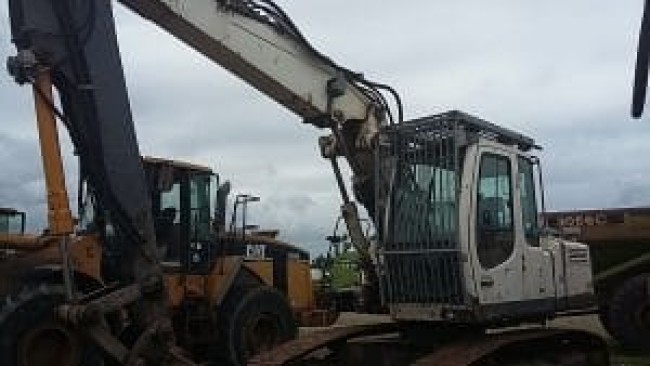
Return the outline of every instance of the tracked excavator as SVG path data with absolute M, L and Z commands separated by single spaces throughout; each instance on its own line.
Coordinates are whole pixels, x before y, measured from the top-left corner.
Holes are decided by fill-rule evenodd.
M 391 87 L 365 79 L 362 75 L 345 68 L 313 48 L 287 14 L 271 0 L 120 0 L 122 4 L 172 34 L 301 117 L 305 123 L 330 132 L 318 141 L 323 157 L 330 160 L 342 199 L 342 214 L 366 279 L 362 293 L 369 312 L 389 314 L 393 322 L 365 326 L 341 327 L 314 333 L 253 356 L 225 361 L 238 364 L 338 364 L 501 365 L 541 364 L 608 365 L 607 352 L 603 340 L 587 332 L 540 327 L 508 329 L 528 322 L 543 323 L 552 317 L 590 310 L 594 302 L 588 247 L 549 236 L 537 223 L 534 140 L 457 110 L 405 122 L 398 94 Z M 52 209 L 52 228 L 64 260 L 56 286 L 37 286 L 34 293 L 48 297 L 9 303 L 0 321 L 2 359 L 13 365 L 49 364 L 55 357 L 61 365 L 92 365 L 102 362 L 132 365 L 186 364 L 221 360 L 199 360 L 194 349 L 182 346 L 186 330 L 176 325 L 168 309 L 174 302 L 159 254 L 160 245 L 145 170 L 140 159 L 116 38 L 111 0 L 9 0 L 12 38 L 18 52 L 6 64 L 18 84 L 32 84 L 41 121 L 56 115 L 68 131 L 80 161 L 83 179 L 100 217 L 92 231 L 104 239 L 96 255 L 120 259 L 101 276 L 112 278 L 109 286 L 84 290 L 71 271 L 70 248 L 75 237 L 73 226 Z M 12 319 L 26 313 L 54 324 L 45 335 Z M 365 208 L 377 228 L 375 241 L 364 236 L 354 198 Z M 15 339 L 33 340 L 35 333 L 43 345 L 38 358 L 25 360 L 22 355 L 37 354 L 16 344 Z M 353 196 L 348 190 L 338 162 L 342 157 L 352 169 Z M 229 319 L 237 314 L 238 308 L 226 305 L 218 315 Z M 394 97 L 397 107 L 394 114 L 385 95 Z M 59 104 L 51 99 L 52 84 L 58 90 Z M 232 331 L 247 324 L 230 322 Z

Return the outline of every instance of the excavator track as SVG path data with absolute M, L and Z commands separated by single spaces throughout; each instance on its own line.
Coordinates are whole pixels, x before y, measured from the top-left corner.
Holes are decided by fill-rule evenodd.
M 606 344 L 596 335 L 582 331 L 542 328 L 513 330 L 489 334 L 446 334 L 439 334 L 431 338 L 423 336 L 414 343 L 399 336 L 408 333 L 408 326 L 394 323 L 381 324 L 344 327 L 338 327 L 313 333 L 287 343 L 269 352 L 258 355 L 249 361 L 248 365 L 263 366 L 296 365 L 347 365 L 372 364 L 376 366 L 391 365 L 435 366 L 483 366 L 502 365 L 519 366 L 523 365 L 602 366 L 610 365 Z
M 330 329 L 314 332 L 285 343 L 275 348 L 271 351 L 259 354 L 248 361 L 248 366 L 273 366 L 286 365 L 297 361 L 313 352 L 323 348 L 327 348 L 331 347 L 336 348 L 351 338 L 394 332 L 399 331 L 399 325 L 394 323 L 383 323 L 379 324 L 339 327 L 334 327 Z
M 590 333 L 572 330 L 550 329 L 526 329 L 528 330 L 510 331 L 488 335 L 484 337 L 462 340 L 451 343 L 414 362 L 412 366 L 457 366 L 518 365 L 543 365 L 590 366 L 609 365 L 607 346 L 600 338 Z

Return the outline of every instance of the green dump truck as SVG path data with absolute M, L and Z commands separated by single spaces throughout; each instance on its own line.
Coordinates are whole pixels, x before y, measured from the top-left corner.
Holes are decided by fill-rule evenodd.
M 615 339 L 628 348 L 644 350 L 650 350 L 650 207 L 585 210 L 554 212 L 546 214 L 548 226 L 559 231 L 560 235 L 589 245 L 594 276 L 594 284 L 598 296 L 601 320 L 605 328 Z

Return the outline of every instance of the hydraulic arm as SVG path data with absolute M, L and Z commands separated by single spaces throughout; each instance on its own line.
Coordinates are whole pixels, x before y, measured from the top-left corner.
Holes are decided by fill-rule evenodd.
M 161 272 L 157 257 L 155 237 L 149 195 L 141 162 L 116 38 L 111 3 L 107 0 L 77 1 L 9 0 L 12 36 L 19 55 L 8 59 L 8 69 L 18 83 L 32 83 L 41 99 L 53 109 L 68 129 L 80 162 L 81 170 L 114 231 L 114 243 L 118 248 L 123 267 L 114 269 L 110 275 L 129 290 L 120 293 L 119 298 L 110 298 L 105 310 L 115 305 L 134 303 L 131 307 L 139 326 L 147 336 L 156 335 L 162 340 L 172 331 L 167 317 Z M 49 90 L 40 90 L 43 84 L 37 80 L 52 79 L 60 98 L 61 111 L 56 107 Z M 116 350 L 113 356 L 126 362 L 128 355 L 122 347 L 103 347 Z M 90 335 L 99 343 L 107 344 L 104 330 L 99 329 Z
M 303 118 L 305 122 L 321 128 L 329 128 L 333 130 L 332 136 L 321 140 L 321 149 L 324 157 L 345 156 L 355 176 L 354 184 L 357 197 L 371 212 L 373 208 L 372 198 L 374 189 L 371 182 L 374 174 L 374 145 L 380 125 L 385 123 L 385 115 L 392 119 L 387 103 L 380 91 L 386 90 L 398 96 L 390 87 L 365 80 L 363 76 L 340 66 L 313 48 L 286 14 L 270 0 L 119 0 L 126 6 L 153 22 L 284 106 Z
M 331 130 L 331 135 L 322 137 L 319 142 L 323 157 L 330 159 L 343 201 L 341 209 L 353 243 L 361 255 L 361 262 L 372 287 L 377 283 L 367 241 L 363 234 L 356 206 L 348 193 L 337 162 L 338 155 L 345 158 L 353 173 L 352 184 L 357 200 L 364 205 L 371 217 L 375 215 L 375 146 L 380 125 L 402 119 L 401 100 L 391 87 L 366 80 L 363 76 L 339 65 L 318 51 L 309 43 L 289 17 L 271 0 L 119 0 L 124 5 L 153 22 L 304 119 L 305 123 Z M 394 117 L 382 92 L 389 92 L 395 99 L 399 115 Z

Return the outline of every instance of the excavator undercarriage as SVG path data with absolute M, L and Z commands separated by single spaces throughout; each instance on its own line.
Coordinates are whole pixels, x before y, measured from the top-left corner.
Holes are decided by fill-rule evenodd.
M 582 332 L 543 328 L 501 332 L 497 331 L 488 334 L 481 328 L 456 326 L 452 328 L 442 325 L 435 327 L 425 327 L 415 324 L 382 323 L 378 324 L 341 327 L 306 335 L 296 340 L 288 342 L 267 353 L 255 356 L 248 365 L 344 365 L 367 364 L 382 366 L 387 365 L 450 366 L 533 365 L 609 365 L 607 346 L 601 338 Z

